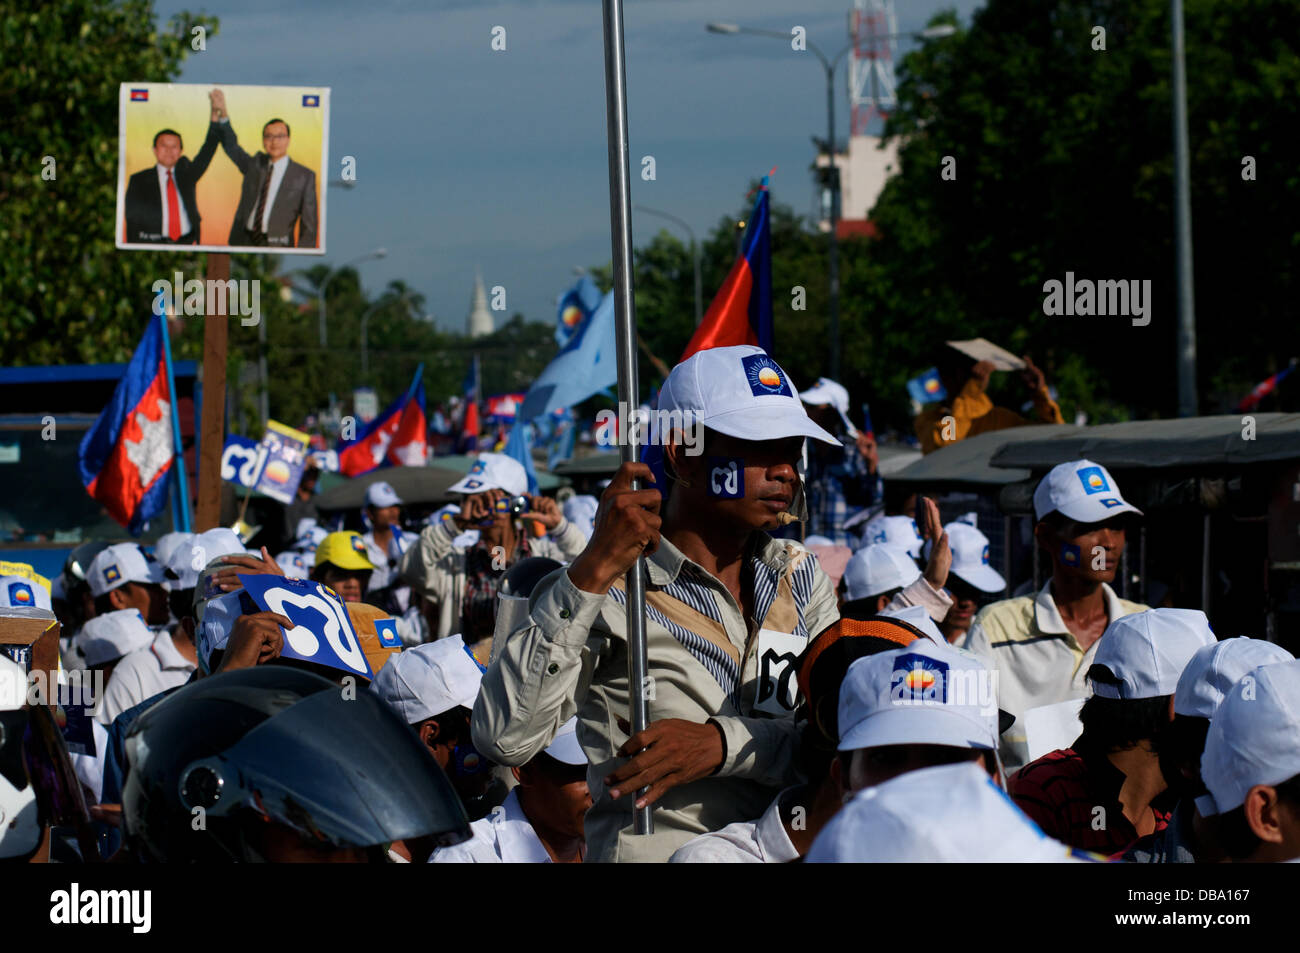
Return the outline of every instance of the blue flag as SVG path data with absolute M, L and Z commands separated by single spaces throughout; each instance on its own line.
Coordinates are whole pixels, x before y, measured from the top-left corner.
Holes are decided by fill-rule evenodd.
M 557 323 L 555 335 L 557 344 L 563 349 L 573 336 L 599 305 L 602 297 L 598 287 L 589 276 L 583 275 L 573 286 L 557 298 Z
M 528 432 L 528 425 L 525 421 L 517 419 L 511 430 L 508 440 L 502 451 L 504 455 L 513 458 L 523 465 L 527 474 L 529 494 L 536 494 L 539 488 L 531 451 L 532 442 Z
M 572 406 L 617 383 L 617 368 L 614 301 L 612 292 L 606 295 L 597 308 L 578 329 L 567 345 L 537 378 L 528 392 L 518 419 L 527 421 L 560 408 Z
M 910 396 L 919 403 L 924 404 L 943 401 L 948 397 L 937 370 L 933 367 L 907 382 L 907 388 Z

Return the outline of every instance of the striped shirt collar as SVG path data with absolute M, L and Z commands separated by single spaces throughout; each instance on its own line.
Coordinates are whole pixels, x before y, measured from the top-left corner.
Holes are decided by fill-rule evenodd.
M 659 547 L 647 559 L 647 567 L 650 583 L 659 587 L 670 585 L 681 575 L 684 567 L 689 567 L 700 574 L 711 575 L 702 567 L 690 560 L 665 537 L 661 537 Z M 783 542 L 774 539 L 765 533 L 757 532 L 751 540 L 751 557 L 779 575 L 789 561 L 789 555 Z
M 1049 578 L 1035 598 L 1035 620 L 1038 630 L 1043 634 L 1073 636 L 1060 614 L 1051 592 L 1051 579 Z M 1108 623 L 1126 614 L 1112 588 L 1103 582 L 1102 589 L 1106 607 Z

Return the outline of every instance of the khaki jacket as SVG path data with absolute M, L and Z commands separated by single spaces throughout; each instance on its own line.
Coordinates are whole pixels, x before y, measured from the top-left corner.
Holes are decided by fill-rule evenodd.
M 762 620 L 747 620 L 726 587 L 665 540 L 647 560 L 647 641 L 650 721 L 673 718 L 718 724 L 725 739 L 724 761 L 715 775 L 672 788 L 653 806 L 654 835 L 638 836 L 632 832 L 633 796 L 610 800 L 603 778 L 623 761 L 613 754 L 629 737 L 617 724 L 629 711 L 625 595 L 621 583 L 604 596 L 577 590 L 565 570 L 557 571 L 539 583 L 530 600 L 528 617 L 504 639 L 494 639 L 494 652 L 473 711 L 472 732 L 475 747 L 488 758 L 509 765 L 522 765 L 544 748 L 566 720 L 578 715 L 577 736 L 589 759 L 588 781 L 594 802 L 585 819 L 589 861 L 666 861 L 678 847 L 701 834 L 760 816 L 782 788 L 795 781 L 794 662 L 807 641 L 839 617 L 831 584 L 812 554 L 793 543 L 755 533 L 755 612 Z
M 438 606 L 438 617 L 433 639 L 442 639 L 460 631 L 461 607 L 466 581 L 466 551 L 453 546 L 454 534 L 445 523 L 439 522 L 422 530 L 416 543 L 401 556 L 400 573 L 416 592 Z M 585 548 L 587 540 L 582 531 L 566 520 L 562 520 L 548 537 L 529 539 L 531 555 L 553 558 L 566 563 L 573 560 Z

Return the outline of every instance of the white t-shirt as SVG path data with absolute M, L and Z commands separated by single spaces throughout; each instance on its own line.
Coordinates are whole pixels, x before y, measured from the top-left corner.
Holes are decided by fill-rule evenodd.
M 429 859 L 429 863 L 551 863 L 551 858 L 520 807 L 516 790 L 510 791 L 502 805 L 486 817 L 471 824 L 472 838 L 464 843 L 435 850 Z
M 107 727 L 122 712 L 159 693 L 186 683 L 195 669 L 195 664 L 189 661 L 175 648 L 170 634 L 165 630 L 158 632 L 151 645 L 127 654 L 118 662 L 107 685 L 95 715 L 96 720 Z
M 669 859 L 669 863 L 783 863 L 795 860 L 800 857 L 782 823 L 780 805 L 783 798 L 791 788 L 787 788 L 778 795 L 757 821 L 732 823 L 717 831 L 697 836 L 676 850 Z

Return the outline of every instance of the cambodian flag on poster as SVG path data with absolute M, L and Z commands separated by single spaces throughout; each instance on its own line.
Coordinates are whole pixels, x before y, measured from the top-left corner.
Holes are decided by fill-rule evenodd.
M 357 476 L 387 465 L 422 466 L 425 462 L 427 447 L 427 422 L 421 364 L 408 391 L 362 429 L 353 441 L 340 444 L 338 448 L 339 470 L 345 476 Z
M 111 516 L 135 535 L 139 535 L 145 523 L 165 508 L 168 501 L 167 479 L 174 457 L 171 408 L 173 398 L 168 389 L 161 316 L 154 315 L 107 407 L 81 441 L 78 453 L 79 474 L 88 493 L 105 507 Z

